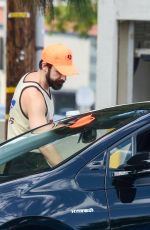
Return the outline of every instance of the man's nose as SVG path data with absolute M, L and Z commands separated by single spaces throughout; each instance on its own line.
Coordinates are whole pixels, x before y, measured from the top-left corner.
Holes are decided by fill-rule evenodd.
M 60 79 L 64 81 L 66 81 L 66 76 L 61 74 L 61 78 Z

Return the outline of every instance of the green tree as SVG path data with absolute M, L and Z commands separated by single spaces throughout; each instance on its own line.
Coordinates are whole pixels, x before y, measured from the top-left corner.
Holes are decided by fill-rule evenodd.
M 46 23 L 48 31 L 53 32 L 73 32 L 77 33 L 81 35 L 87 36 L 88 32 L 92 25 L 95 25 L 97 22 L 97 1 L 86 0 L 86 12 L 84 7 L 82 5 L 82 12 L 81 10 L 77 10 L 77 6 L 75 5 L 60 4 L 54 7 L 54 13 L 52 18 L 51 13 L 52 12 L 47 11 L 46 14 Z M 80 3 L 84 4 L 81 0 Z

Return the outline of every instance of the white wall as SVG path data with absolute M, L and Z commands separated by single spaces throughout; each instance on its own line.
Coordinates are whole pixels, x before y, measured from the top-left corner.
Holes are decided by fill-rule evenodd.
M 136 20 L 140 21 L 141 20 L 150 21 L 150 0 L 98 0 L 98 35 L 97 42 L 98 40 L 97 67 L 97 79 L 96 102 L 96 109 L 100 108 L 107 107 L 117 104 L 117 82 L 118 60 L 118 20 Z
M 148 0 L 117 0 L 113 2 L 116 6 L 116 18 L 120 20 L 142 20 L 146 21 L 147 19 L 149 22 L 150 18 L 150 1 Z
M 64 85 L 63 89 L 68 90 L 76 90 L 81 87 L 84 86 L 89 86 L 89 76 L 90 70 L 89 72 L 90 65 L 89 67 L 90 53 L 90 40 L 87 38 L 81 38 L 77 36 L 73 35 L 61 34 L 50 34 L 52 35 L 45 34 L 44 39 L 44 46 L 46 46 L 52 43 L 62 43 L 72 49 L 73 54 L 73 58 L 74 64 L 78 70 L 80 75 L 68 77 L 66 82 Z
M 98 41 L 97 63 L 97 82 L 96 87 L 97 85 L 96 92 L 96 107 L 97 109 L 110 106 L 116 104 L 116 97 L 117 75 L 117 56 L 118 36 L 117 25 L 116 14 L 116 10 L 115 6 L 114 1 L 110 0 L 101 0 L 97 2 L 99 3 L 98 7 L 98 37 L 97 41 Z

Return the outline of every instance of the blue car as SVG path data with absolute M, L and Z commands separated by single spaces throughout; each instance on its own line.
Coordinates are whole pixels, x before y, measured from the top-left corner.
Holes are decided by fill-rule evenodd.
M 41 131 L 45 127 L 39 127 L 21 135 L 0 144 L 0 230 L 90 230 L 109 229 L 136 230 L 142 229 L 145 230 L 150 230 L 150 102 L 139 103 L 117 106 L 73 116 L 56 122 L 55 127 L 50 131 Z M 45 159 L 42 153 L 43 149 L 49 150 L 53 146 L 62 159 L 59 163 L 52 164 Z M 48 123 L 45 128 L 49 126 Z

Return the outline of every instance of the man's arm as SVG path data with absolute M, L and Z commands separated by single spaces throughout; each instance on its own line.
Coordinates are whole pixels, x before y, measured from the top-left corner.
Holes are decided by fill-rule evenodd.
M 47 123 L 46 116 L 46 106 L 44 98 L 42 94 L 36 88 L 32 87 L 25 89 L 23 93 L 22 92 L 21 103 L 22 109 L 28 118 L 29 120 L 29 125 L 31 129 L 41 126 Z M 51 165 L 53 166 L 58 164 L 59 163 L 63 160 L 59 154 L 58 153 L 55 147 L 51 144 L 50 144 L 40 148 L 40 151 Z M 53 124 L 50 125 L 45 127 L 40 128 L 40 132 L 42 132 L 50 130 L 53 126 Z
M 26 88 L 23 92 L 21 98 L 21 106 L 24 113 L 25 113 L 29 120 L 29 125 L 31 130 L 32 129 L 38 127 L 38 126 L 46 124 L 47 122 L 45 114 L 46 114 L 46 110 L 47 110 L 44 98 L 42 94 L 39 90 L 34 87 L 29 87 L 31 88 Z

